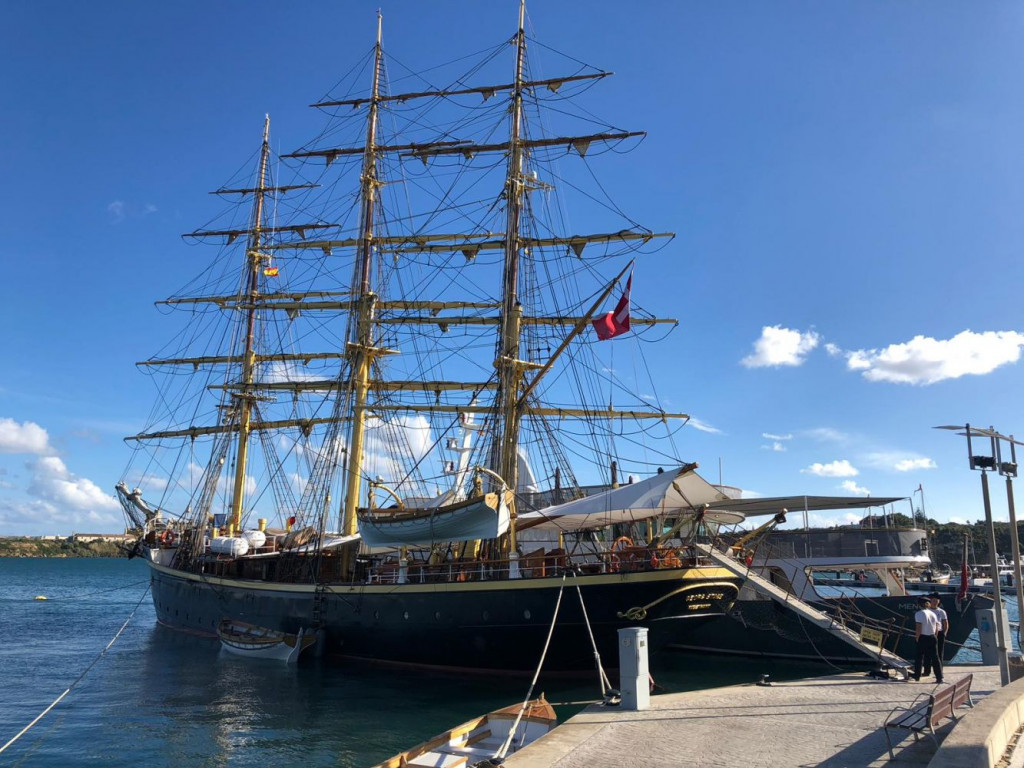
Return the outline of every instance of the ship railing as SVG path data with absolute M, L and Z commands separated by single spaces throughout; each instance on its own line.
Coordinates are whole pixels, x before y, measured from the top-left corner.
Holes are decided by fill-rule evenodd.
M 402 565 L 396 558 L 373 563 L 364 571 L 367 584 L 430 583 L 446 583 L 472 581 L 497 581 L 518 578 L 530 579 L 559 577 L 568 571 L 583 575 L 652 571 L 666 569 L 682 569 L 714 565 L 713 560 L 693 547 L 658 547 L 636 546 L 613 551 L 570 555 L 562 549 L 546 550 L 542 548 L 513 559 L 492 559 L 450 560 L 438 563 L 415 561 Z

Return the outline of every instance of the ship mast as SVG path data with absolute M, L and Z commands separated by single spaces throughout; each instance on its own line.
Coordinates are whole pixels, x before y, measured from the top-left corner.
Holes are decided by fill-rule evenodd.
M 230 522 L 236 532 L 240 530 L 244 496 L 245 478 L 247 466 L 252 419 L 254 392 L 256 306 L 259 293 L 259 276 L 262 262 L 265 257 L 260 253 L 266 176 L 269 153 L 269 114 L 265 120 L 257 184 L 254 190 L 254 210 L 247 251 L 247 264 L 249 275 L 248 295 L 250 307 L 247 312 L 246 332 L 239 392 L 233 394 L 235 418 L 237 426 L 237 450 Z
M 380 351 L 373 347 L 373 320 L 377 296 L 371 289 L 371 268 L 373 252 L 374 219 L 377 185 L 376 135 L 380 94 L 380 74 L 382 66 L 382 15 L 378 11 L 378 27 L 374 58 L 372 91 L 367 122 L 367 132 L 361 180 L 361 219 L 362 225 L 357 252 L 355 289 L 358 293 L 355 325 L 347 349 L 351 362 L 351 383 L 353 399 L 352 422 L 348 447 L 342 534 L 353 535 L 357 529 L 356 509 L 358 505 L 361 487 L 361 469 L 366 420 L 366 407 L 369 389 L 370 371 L 374 356 Z
M 506 186 L 507 212 L 501 312 L 496 364 L 498 370 L 497 417 L 501 422 L 492 457 L 493 464 L 510 491 L 517 489 L 519 420 L 516 411 L 519 387 L 523 373 L 523 363 L 519 360 L 522 310 L 518 294 L 518 277 L 521 247 L 520 237 L 521 217 L 524 190 L 523 179 L 524 148 L 521 144 L 525 50 L 525 0 L 520 0 L 519 21 L 516 39 L 516 64 L 511 107 L 509 147 Z M 508 540 L 502 542 L 502 551 L 515 548 L 514 524 L 510 529 Z M 515 517 L 514 504 L 509 512 Z

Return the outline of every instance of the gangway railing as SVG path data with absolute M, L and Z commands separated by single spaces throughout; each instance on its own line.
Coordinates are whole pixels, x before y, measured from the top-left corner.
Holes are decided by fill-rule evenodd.
M 837 622 L 834 617 L 818 609 L 750 569 L 747 564 L 737 559 L 730 553 L 723 553 L 708 545 L 697 545 L 701 550 L 716 563 L 737 575 L 746 579 L 746 584 L 759 593 L 782 605 L 809 623 L 829 633 L 862 653 L 868 658 L 905 672 L 908 666 L 906 661 L 890 651 L 867 644 L 863 641 L 858 633 Z

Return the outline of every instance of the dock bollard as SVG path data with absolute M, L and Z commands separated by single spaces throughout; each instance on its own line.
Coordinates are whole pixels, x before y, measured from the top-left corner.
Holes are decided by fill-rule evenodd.
M 635 711 L 647 710 L 650 706 L 650 680 L 648 660 L 648 629 L 640 627 L 618 629 L 621 703 L 623 709 Z

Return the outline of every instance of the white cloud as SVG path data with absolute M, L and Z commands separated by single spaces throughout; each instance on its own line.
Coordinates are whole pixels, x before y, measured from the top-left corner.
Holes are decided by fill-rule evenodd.
M 798 366 L 804 363 L 806 355 L 820 344 L 820 336 L 814 331 L 802 332 L 777 326 L 763 326 L 761 336 L 754 344 L 754 353 L 742 359 L 741 364 L 749 368 L 764 367 Z
M 967 329 L 946 341 L 918 335 L 908 342 L 890 345 L 880 350 L 858 350 L 845 352 L 848 370 L 860 371 L 867 380 L 920 385 L 927 385 L 968 375 L 985 375 L 1004 365 L 1018 362 L 1024 342 L 1024 334 L 1013 331 L 975 333 Z
M 865 454 L 861 457 L 862 463 L 874 468 L 888 471 L 905 472 L 916 470 L 936 469 L 937 465 L 932 459 L 904 452 L 890 451 L 878 451 Z
M 63 533 L 87 530 L 91 532 L 117 532 L 122 526 L 121 508 L 113 496 L 105 493 L 92 481 L 72 475 L 59 458 L 50 456 L 30 461 L 26 465 L 32 474 L 27 492 L 32 499 L 0 499 L 0 522 L 5 530 L 12 531 Z
M 858 485 L 855 481 L 847 480 L 841 483 L 839 487 L 846 492 L 857 495 L 870 496 L 871 493 L 869 489 Z
M 61 459 L 55 456 L 41 457 L 27 465 L 32 473 L 32 479 L 27 490 L 30 495 L 77 511 L 107 512 L 120 510 L 120 505 L 112 495 L 106 493 L 90 480 L 78 477 L 69 472 Z
M 696 418 L 691 417 L 686 423 L 690 426 L 700 431 L 713 434 L 721 434 L 721 430 L 706 423 Z
M 786 452 L 786 447 L 783 443 L 778 441 L 774 441 L 771 445 L 762 445 L 761 448 L 765 450 L 770 450 L 774 452 Z
M 852 525 L 860 522 L 861 516 L 855 513 L 849 512 L 834 514 L 809 512 L 808 519 L 809 526 L 814 528 L 829 527 L 835 527 L 845 525 Z M 802 527 L 802 518 L 800 518 L 800 523 Z M 799 518 L 791 518 L 796 520 Z
M 899 472 L 906 472 L 914 470 L 937 469 L 936 463 L 931 458 L 919 458 L 917 459 L 905 459 L 897 462 L 893 468 Z
M 32 422 L 19 423 L 9 418 L 0 418 L 0 453 L 14 454 L 23 453 L 42 455 L 52 454 L 53 450 L 49 443 L 48 433 L 45 429 Z
M 803 473 L 824 477 L 850 477 L 858 475 L 859 471 L 851 465 L 847 459 L 837 460 L 827 464 L 815 463 L 805 469 L 799 470 Z
M 834 357 L 842 355 L 843 353 L 842 349 L 833 343 L 827 343 L 823 346 L 828 355 Z
M 780 435 L 769 433 L 762 433 L 762 438 L 775 441 L 782 441 L 791 440 L 794 436 L 791 434 Z
M 120 223 L 126 218 L 126 206 L 124 202 L 120 200 L 116 200 L 107 205 L 107 210 L 110 215 L 112 223 Z
M 825 427 L 807 430 L 804 434 L 813 439 L 825 442 L 844 442 L 849 439 L 848 435 L 832 428 Z

